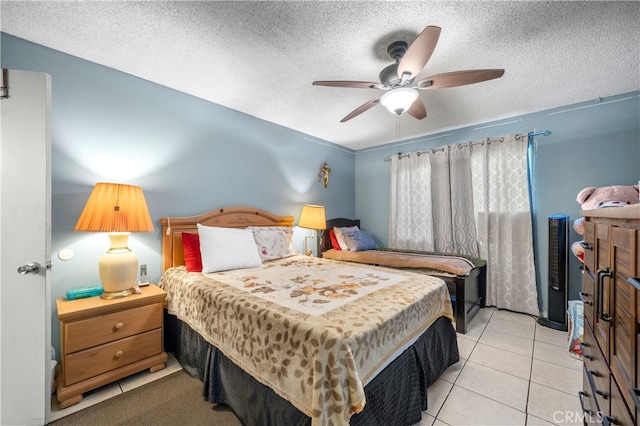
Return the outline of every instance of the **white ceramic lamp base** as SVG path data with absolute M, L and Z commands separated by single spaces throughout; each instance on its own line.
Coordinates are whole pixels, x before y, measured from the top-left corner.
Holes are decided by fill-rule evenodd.
M 100 278 L 104 291 L 100 297 L 104 299 L 111 299 L 125 297 L 133 294 L 133 289 L 137 275 L 138 263 L 138 258 L 136 254 L 127 247 L 128 241 L 129 233 L 109 233 L 109 237 L 111 242 L 111 247 L 106 253 L 102 255 L 99 261 L 99 272 Z

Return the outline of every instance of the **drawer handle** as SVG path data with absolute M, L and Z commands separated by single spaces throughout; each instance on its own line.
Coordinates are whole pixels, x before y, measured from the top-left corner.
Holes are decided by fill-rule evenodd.
M 593 250 L 593 245 L 585 241 L 581 241 L 580 244 L 581 247 L 586 250 Z
M 579 345 L 581 349 L 583 358 L 587 359 L 588 360 L 593 361 L 593 356 L 587 354 L 585 350 L 586 347 L 589 347 L 588 343 L 580 342 Z
M 587 393 L 583 391 L 578 391 L 579 399 L 582 411 L 587 414 L 590 415 L 594 414 L 593 413 L 593 411 L 589 409 L 586 409 L 584 403 L 584 397 L 588 396 L 588 394 Z
M 590 385 L 592 389 L 596 389 L 595 394 L 601 395 L 604 399 L 608 399 L 608 395 L 607 392 L 601 390 L 597 390 L 595 384 L 593 380 L 593 377 L 599 377 L 601 373 L 597 370 L 587 370 L 587 374 L 589 382 Z
M 579 292 L 579 296 L 581 300 L 583 303 L 588 305 L 593 306 L 593 301 L 587 300 L 584 299 L 589 296 L 589 294 L 585 292 Z
M 629 391 L 631 394 L 632 399 L 637 409 L 640 410 L 640 388 L 630 388 Z
M 124 327 L 124 324 L 121 322 L 117 322 L 119 323 L 115 324 L 114 328 L 115 330 L 119 330 Z
M 611 323 L 611 318 L 608 313 L 604 312 L 604 305 L 603 301 L 604 297 L 604 278 L 610 278 L 614 275 L 608 267 L 597 271 L 597 287 L 598 299 L 599 303 L 596 309 L 596 314 L 601 320 Z
M 115 353 L 115 358 L 117 359 L 121 358 L 124 354 L 125 353 L 121 350 Z

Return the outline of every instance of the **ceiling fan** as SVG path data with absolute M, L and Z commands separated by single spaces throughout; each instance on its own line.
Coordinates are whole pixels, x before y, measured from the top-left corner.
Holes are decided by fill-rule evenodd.
M 420 80 L 414 84 L 415 78 L 422 70 L 432 55 L 440 36 L 441 28 L 436 26 L 427 26 L 410 46 L 404 41 L 395 41 L 389 45 L 387 51 L 396 62 L 382 69 L 379 76 L 380 83 L 360 81 L 314 81 L 313 85 L 337 87 L 373 89 L 388 91 L 380 97 L 369 101 L 360 106 L 343 118 L 340 122 L 345 122 L 359 115 L 380 103 L 393 113 L 400 115 L 406 112 L 417 119 L 424 119 L 427 115 L 425 106 L 416 89 L 421 90 L 436 89 L 459 86 L 481 82 L 501 77 L 504 73 L 504 69 L 487 69 L 456 71 L 434 75 Z

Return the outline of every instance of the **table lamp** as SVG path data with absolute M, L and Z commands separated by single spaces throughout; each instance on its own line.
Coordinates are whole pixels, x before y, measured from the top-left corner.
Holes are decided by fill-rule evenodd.
M 312 250 L 307 248 L 307 238 L 315 238 L 316 234 L 316 231 L 321 231 L 320 236 L 316 243 L 317 245 L 317 253 L 319 254 L 320 243 L 322 240 L 322 231 L 326 229 L 326 225 L 325 210 L 324 206 L 310 205 L 304 205 L 301 214 L 298 226 L 304 228 L 313 230 L 312 236 L 305 236 L 304 247 L 305 254 L 309 256 L 312 254 Z
M 112 299 L 124 297 L 132 294 L 137 275 L 138 263 L 138 257 L 127 245 L 130 232 L 153 232 L 153 226 L 142 189 L 136 186 L 123 184 L 109 183 L 97 183 L 93 189 L 74 229 L 76 231 L 107 232 L 111 243 L 110 249 L 99 259 L 99 275 L 104 291 L 100 297 L 104 299 Z

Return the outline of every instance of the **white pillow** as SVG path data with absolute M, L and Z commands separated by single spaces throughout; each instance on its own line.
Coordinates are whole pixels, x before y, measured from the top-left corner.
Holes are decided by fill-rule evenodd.
M 293 256 L 297 253 L 292 244 L 293 233 L 291 228 L 283 226 L 254 226 L 245 228 L 251 230 L 258 250 L 258 253 L 262 261 L 278 259 Z
M 251 230 L 230 228 L 212 227 L 197 224 L 200 242 L 200 246 L 203 268 L 201 273 L 206 273 L 236 269 L 257 267 L 263 264 L 258 254 L 258 250 Z
M 355 226 L 347 227 L 340 227 L 342 228 L 335 227 L 333 228 L 336 239 L 342 251 L 349 251 L 349 247 L 343 235 L 343 231 L 354 231 L 359 230 L 358 226 L 353 225 Z

